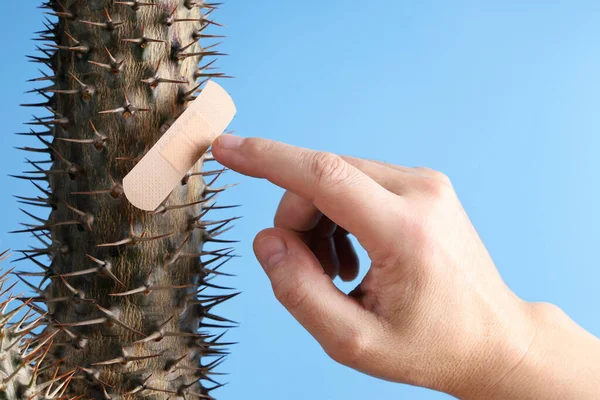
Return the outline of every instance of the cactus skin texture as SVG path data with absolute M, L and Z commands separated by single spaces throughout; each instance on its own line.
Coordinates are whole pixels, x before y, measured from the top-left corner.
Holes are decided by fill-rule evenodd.
M 44 318 L 34 341 L 43 343 L 44 359 L 38 362 L 35 384 L 44 390 L 31 399 L 213 399 L 212 391 L 222 385 L 214 380 L 214 369 L 227 353 L 222 330 L 236 324 L 215 314 L 214 307 L 238 294 L 213 283 L 212 279 L 223 274 L 218 268 L 234 256 L 224 236 L 234 218 L 209 221 L 205 216 L 212 210 L 230 207 L 215 204 L 216 195 L 226 188 L 212 186 L 223 170 L 203 170 L 203 164 L 214 161 L 208 152 L 156 211 L 147 213 L 133 207 L 123 194 L 122 179 L 199 93 L 205 80 L 226 77 L 212 67 L 218 53 L 211 29 L 219 25 L 211 19 L 218 5 L 198 0 L 52 0 L 41 5 L 51 15 L 39 37 L 43 44 L 38 55 L 29 58 L 43 67 L 42 77 L 32 80 L 44 85 L 33 92 L 43 96 L 42 103 L 24 105 L 45 107 L 44 117 L 34 117 L 29 135 L 40 140 L 40 146 L 22 148 L 34 154 L 28 158 L 29 170 L 16 178 L 29 180 L 41 191 L 38 197 L 19 197 L 20 201 L 45 214 L 24 211 L 30 219 L 19 232 L 33 235 L 39 246 L 23 251 L 23 259 L 37 264 L 42 272 L 33 274 L 40 282 L 21 274 L 16 275 L 36 293 L 26 304 Z M 45 392 L 49 384 L 60 390 L 49 397 Z

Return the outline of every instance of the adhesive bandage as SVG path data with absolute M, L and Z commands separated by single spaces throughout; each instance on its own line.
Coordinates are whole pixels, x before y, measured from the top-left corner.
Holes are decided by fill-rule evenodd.
M 230 96 L 221 86 L 216 83 L 209 81 L 198 96 L 151 149 L 137 164 L 123 180 L 124 193 L 131 204 L 138 208 L 148 211 L 155 211 L 181 181 L 185 175 L 203 155 L 216 139 L 229 125 L 236 113 L 236 108 Z

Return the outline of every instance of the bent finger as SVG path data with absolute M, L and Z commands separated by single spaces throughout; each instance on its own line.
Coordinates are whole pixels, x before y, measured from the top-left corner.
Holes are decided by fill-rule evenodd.
M 339 264 L 339 276 L 343 281 L 348 282 L 352 281 L 357 278 L 359 271 L 359 259 L 350 238 L 347 234 L 339 234 L 337 231 L 334 235 L 334 242 Z
M 322 218 L 323 214 L 315 207 L 313 203 L 301 197 L 290 191 L 286 191 L 283 196 L 280 202 L 274 218 L 274 226 L 278 228 L 287 229 L 299 232 L 306 232 L 315 228 Z
M 293 233 L 278 229 L 268 229 L 258 234 L 254 242 L 254 251 L 272 284 L 274 293 L 277 298 L 295 318 L 323 347 L 330 354 L 342 353 L 355 342 L 356 337 L 362 336 L 376 325 L 376 317 L 363 308 L 358 303 L 341 292 L 324 272 L 312 252 Z

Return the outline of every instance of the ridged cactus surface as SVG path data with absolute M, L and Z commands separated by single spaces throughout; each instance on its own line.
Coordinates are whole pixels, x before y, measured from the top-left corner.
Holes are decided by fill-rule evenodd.
M 34 91 L 43 98 L 40 103 L 25 105 L 43 107 L 46 111 L 31 121 L 29 135 L 39 138 L 39 147 L 26 147 L 29 169 L 18 177 L 32 181 L 40 196 L 18 198 L 35 209 L 24 210 L 29 220 L 19 232 L 32 234 L 37 244 L 23 252 L 23 258 L 40 266 L 40 274 L 17 274 L 36 294 L 26 305 L 43 317 L 35 339 L 50 338 L 35 381 L 38 386 L 60 378 L 66 382 L 56 396 L 35 398 L 99 399 L 211 399 L 218 384 L 212 371 L 227 353 L 219 329 L 233 324 L 215 313 L 214 307 L 236 294 L 212 282 L 221 273 L 219 267 L 234 255 L 223 235 L 234 219 L 208 220 L 208 212 L 219 208 L 214 199 L 225 188 L 214 187 L 214 180 L 224 171 L 202 167 L 213 159 L 207 153 L 156 211 L 147 213 L 133 207 L 123 194 L 121 181 L 196 96 L 206 80 L 225 76 L 213 68 L 218 37 L 208 33 L 219 25 L 212 18 L 218 5 L 196 0 L 115 1 L 111 0 L 54 0 L 42 4 L 50 16 L 40 36 L 40 53 L 30 59 L 41 64 L 42 76 L 34 80 L 43 86 Z

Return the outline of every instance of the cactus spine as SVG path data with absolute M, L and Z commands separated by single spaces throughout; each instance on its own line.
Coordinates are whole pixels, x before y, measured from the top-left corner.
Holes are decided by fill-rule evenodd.
M 42 397 L 60 396 L 67 383 L 69 376 L 61 376 L 46 382 L 44 387 L 36 385 L 36 378 L 40 370 L 39 367 L 51 345 L 52 337 L 48 335 L 31 335 L 32 331 L 40 326 L 42 319 L 32 308 L 28 308 L 28 302 L 21 303 L 15 307 L 11 305 L 19 299 L 9 294 L 14 285 L 4 288 L 12 269 L 7 272 L 0 274 L 0 297 L 9 297 L 0 303 L 0 400 L 6 400 Z M 7 250 L 0 254 L 0 262 L 7 258 Z
M 50 337 L 34 383 L 40 387 L 63 378 L 61 390 L 49 398 L 82 399 L 212 399 L 211 391 L 220 386 L 212 376 L 226 353 L 222 337 L 213 330 L 228 327 L 232 322 L 215 314 L 214 307 L 236 295 L 211 281 L 221 273 L 219 267 L 234 255 L 223 237 L 234 218 L 210 221 L 205 218 L 209 211 L 228 207 L 215 205 L 215 196 L 224 189 L 212 186 L 223 170 L 203 171 L 203 164 L 212 161 L 209 153 L 193 168 L 165 202 L 155 212 L 145 213 L 130 205 L 123 194 L 121 180 L 197 95 L 206 79 L 226 77 L 213 69 L 214 57 L 222 54 L 209 41 L 219 37 L 207 32 L 218 24 L 211 18 L 218 5 L 198 0 L 117 1 L 113 0 L 47 0 L 43 5 L 52 17 L 38 39 L 48 42 L 32 60 L 47 69 L 35 80 L 45 86 L 34 91 L 43 97 L 42 103 L 24 105 L 45 107 L 47 115 L 33 119 L 30 134 L 39 140 L 40 146 L 22 148 L 38 156 L 28 160 L 30 170 L 17 177 L 31 181 L 40 192 L 38 197 L 19 197 L 22 202 L 45 211 L 43 216 L 24 210 L 30 220 L 19 232 L 32 234 L 41 246 L 23 251 L 23 258 L 39 265 L 41 282 L 34 283 L 17 274 L 36 294 L 27 304 L 43 316 L 44 328 L 33 336 L 38 342 Z

